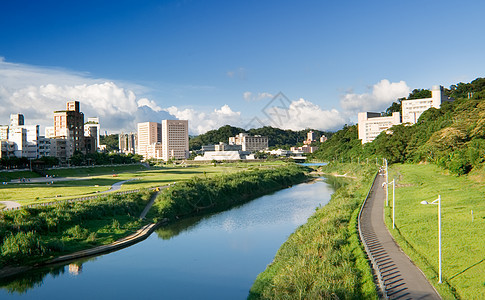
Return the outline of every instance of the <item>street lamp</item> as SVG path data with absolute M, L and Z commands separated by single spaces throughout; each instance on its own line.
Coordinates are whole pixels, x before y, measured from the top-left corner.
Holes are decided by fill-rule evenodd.
M 394 178 L 392 182 L 393 190 L 393 194 L 392 211 L 392 217 L 393 229 L 395 229 L 395 180 Z
M 421 204 L 427 205 L 428 204 L 437 204 L 438 206 L 438 219 L 439 239 L 439 283 L 442 283 L 442 247 L 441 228 L 441 197 L 439 194 L 437 199 L 430 203 L 426 201 L 422 201 Z

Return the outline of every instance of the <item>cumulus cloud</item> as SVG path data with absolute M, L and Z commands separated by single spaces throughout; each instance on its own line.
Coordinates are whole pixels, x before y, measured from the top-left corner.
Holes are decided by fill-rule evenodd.
M 213 129 L 216 129 L 222 126 L 229 124 L 235 126 L 239 126 L 242 122 L 241 113 L 233 111 L 227 104 L 218 109 L 215 109 L 209 113 L 197 111 L 191 108 L 182 109 L 172 106 L 165 110 L 172 115 L 173 115 L 179 119 L 185 119 L 189 120 L 189 131 L 193 134 L 201 134 Z
M 0 63 L 0 117 L 1 123 L 8 123 L 10 113 L 23 113 L 27 124 L 38 124 L 44 126 L 52 126 L 53 111 L 65 109 L 67 101 L 75 100 L 81 102 L 81 110 L 87 117 L 96 116 L 100 118 L 102 130 L 115 131 L 131 131 L 135 130 L 137 122 L 150 121 L 155 121 L 159 122 L 163 119 L 171 119 L 175 118 L 159 106 L 155 101 L 143 97 L 138 100 L 134 90 L 143 90 L 143 87 L 129 84 L 129 88 L 122 87 L 112 81 L 89 78 L 88 74 L 77 73 L 59 69 L 45 68 L 9 63 L 2 59 Z
M 286 107 L 277 106 L 271 107 L 270 119 L 266 120 L 271 124 L 280 123 L 279 127 L 283 129 L 300 130 L 308 128 L 323 130 L 335 130 L 340 128 L 347 122 L 340 112 L 335 109 L 327 110 L 322 109 L 321 107 L 309 101 L 300 98 L 299 100 L 293 101 Z M 274 116 L 280 116 L 281 118 L 275 120 Z
M 367 93 L 358 94 L 352 93 L 348 93 L 342 96 L 340 103 L 342 108 L 347 115 L 355 115 L 359 112 L 370 111 L 374 111 L 379 112 L 383 111 L 399 98 L 409 95 L 410 89 L 405 81 L 391 82 L 386 79 L 384 79 L 373 85 L 371 91 Z

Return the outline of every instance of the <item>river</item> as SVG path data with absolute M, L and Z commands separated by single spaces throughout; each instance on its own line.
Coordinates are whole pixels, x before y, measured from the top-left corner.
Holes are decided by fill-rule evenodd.
M 1 283 L 0 299 L 245 299 L 254 280 L 272 260 L 280 246 L 296 228 L 304 223 L 317 207 L 328 202 L 333 191 L 333 187 L 320 179 L 312 183 L 305 183 L 258 198 L 250 202 L 227 211 L 200 218 L 191 218 L 166 227 L 160 228 L 144 241 L 122 250 L 69 264 L 42 269 L 27 273 L 12 281 Z

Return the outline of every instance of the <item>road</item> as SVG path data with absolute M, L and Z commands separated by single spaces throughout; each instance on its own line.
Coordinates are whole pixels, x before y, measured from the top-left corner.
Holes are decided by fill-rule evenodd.
M 420 270 L 408 257 L 395 242 L 386 226 L 384 221 L 385 190 L 382 186 L 385 181 L 384 176 L 378 175 L 371 190 L 368 198 L 364 206 L 359 220 L 362 236 L 367 246 L 368 255 L 373 261 L 373 267 L 376 274 L 380 272 L 385 293 L 384 298 L 387 294 L 388 299 L 442 299 Z

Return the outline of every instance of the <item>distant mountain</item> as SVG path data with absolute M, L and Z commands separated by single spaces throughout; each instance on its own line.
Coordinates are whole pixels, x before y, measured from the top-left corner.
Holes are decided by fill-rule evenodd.
M 195 150 L 199 149 L 203 146 L 201 145 L 216 144 L 220 142 L 228 143 L 228 139 L 240 133 L 247 133 L 251 135 L 256 135 L 267 136 L 269 147 L 279 147 L 286 148 L 300 144 L 307 138 L 307 134 L 311 129 L 307 129 L 299 131 L 285 130 L 268 126 L 254 129 L 246 130 L 242 128 L 234 127 L 229 125 L 225 125 L 216 130 L 212 130 L 198 136 L 192 137 L 190 138 L 189 143 L 190 150 Z M 318 138 L 323 134 L 329 136 L 333 133 L 316 130 L 313 130 Z

